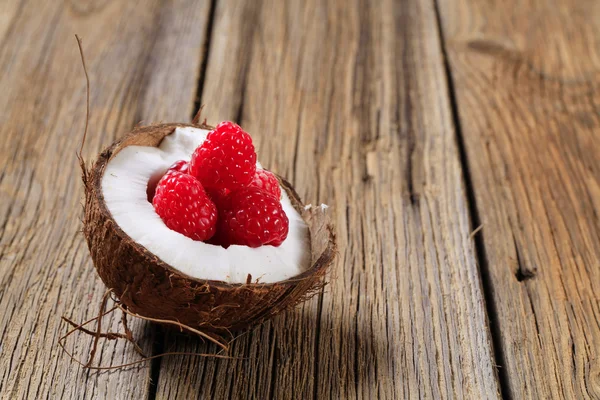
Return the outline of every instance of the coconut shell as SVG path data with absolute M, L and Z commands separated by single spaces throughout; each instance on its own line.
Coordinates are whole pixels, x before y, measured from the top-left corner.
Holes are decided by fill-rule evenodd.
M 311 267 L 303 273 L 288 280 L 272 283 L 258 283 L 232 284 L 220 281 L 202 280 L 185 275 L 153 254 L 130 238 L 115 222 L 106 206 L 101 185 L 103 174 L 110 159 L 122 149 L 131 145 L 158 146 L 164 137 L 172 133 L 176 127 L 192 126 L 207 129 L 212 128 L 204 125 L 172 124 L 159 124 L 142 127 L 138 127 L 103 151 L 89 170 L 84 169 L 85 201 L 84 232 L 95 267 L 106 286 L 112 290 L 129 310 L 144 317 L 173 321 L 204 331 L 218 334 L 247 328 L 260 323 L 312 296 L 324 285 L 324 278 L 337 250 L 334 231 L 326 215 L 315 207 L 306 211 L 297 193 L 288 182 L 280 178 L 281 184 L 295 207 L 309 226 L 310 238 Z

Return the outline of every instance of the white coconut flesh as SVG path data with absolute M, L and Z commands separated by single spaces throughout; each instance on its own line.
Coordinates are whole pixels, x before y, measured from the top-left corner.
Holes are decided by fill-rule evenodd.
M 150 180 L 159 178 L 177 160 L 189 160 L 193 152 L 205 139 L 209 131 L 190 127 L 180 127 L 163 139 L 159 147 L 129 146 L 123 149 L 108 162 L 102 181 L 102 190 L 107 208 L 118 225 L 129 237 L 175 269 L 192 278 L 223 281 L 230 283 L 245 283 L 250 273 L 253 281 L 268 283 L 284 280 L 298 275 L 310 267 L 310 243 L 308 227 L 294 207 L 283 189 L 281 202 L 283 209 L 289 220 L 289 232 L 285 241 L 278 247 L 268 245 L 255 248 L 238 245 L 232 245 L 226 249 L 220 246 L 193 240 L 168 228 L 157 214 L 147 197 L 147 187 Z

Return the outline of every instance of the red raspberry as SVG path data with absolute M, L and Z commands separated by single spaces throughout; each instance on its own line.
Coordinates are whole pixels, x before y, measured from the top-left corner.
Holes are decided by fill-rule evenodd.
M 251 247 L 258 247 L 262 245 L 269 245 L 278 246 L 288 237 L 289 221 L 281 205 L 280 201 L 264 191 L 256 187 L 246 187 L 231 193 L 219 206 L 219 219 L 217 236 L 219 243 L 225 247 L 232 244 L 245 245 Z
M 214 130 L 209 133 L 202 145 L 197 148 L 193 154 L 190 162 L 189 173 L 197 178 L 205 188 L 220 190 L 224 189 L 233 190 L 247 185 L 253 179 L 256 169 L 256 155 L 251 137 L 236 124 L 231 122 L 222 122 Z
M 169 167 L 168 171 L 176 171 L 181 172 L 187 174 L 189 169 L 189 163 L 184 160 L 179 160 L 174 163 Z
M 202 241 L 210 239 L 216 231 L 217 209 L 213 202 L 209 199 L 202 186 L 193 176 L 177 171 L 168 171 L 161 179 L 157 185 L 153 203 L 156 212 L 169 228 L 194 240 Z
M 148 183 L 147 188 L 147 197 L 148 201 L 152 203 L 155 193 L 158 182 L 162 176 L 151 177 Z M 171 171 L 176 171 L 188 174 L 189 163 L 183 160 L 179 160 L 172 164 L 165 173 L 165 174 Z
M 262 189 L 268 193 L 272 194 L 276 199 L 281 199 L 281 192 L 278 180 L 274 174 L 268 171 L 260 169 L 257 169 L 253 179 L 249 186 L 254 186 Z

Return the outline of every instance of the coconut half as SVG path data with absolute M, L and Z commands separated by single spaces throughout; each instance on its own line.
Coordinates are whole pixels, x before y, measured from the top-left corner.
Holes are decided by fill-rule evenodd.
M 187 158 L 212 127 L 204 125 L 176 124 L 159 124 L 139 127 L 103 151 L 89 170 L 84 170 L 85 200 L 84 232 L 94 264 L 101 278 L 129 310 L 143 317 L 173 321 L 208 332 L 221 333 L 243 329 L 262 322 L 276 314 L 309 298 L 323 286 L 326 272 L 333 259 L 336 249 L 335 236 L 324 207 L 305 206 L 289 183 L 279 177 L 282 190 L 282 205 L 290 221 L 290 234 L 280 247 L 264 246 L 254 249 L 243 246 L 222 247 L 194 241 L 166 228 L 146 198 L 146 185 L 156 180 L 173 161 Z M 136 156 L 140 164 L 151 166 L 143 171 L 135 171 Z M 160 231 L 161 223 L 167 231 Z

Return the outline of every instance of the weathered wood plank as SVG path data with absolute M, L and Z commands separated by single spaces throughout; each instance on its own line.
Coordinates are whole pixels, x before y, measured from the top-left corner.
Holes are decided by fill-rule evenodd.
M 332 281 L 322 296 L 236 339 L 231 354 L 244 360 L 209 360 L 186 357 L 162 359 L 156 398 L 493 398 L 499 396 L 478 271 L 469 234 L 469 218 L 449 103 L 434 5 L 428 2 L 308 1 L 218 1 L 202 99 L 209 120 L 238 119 L 254 136 L 262 162 L 292 180 L 301 195 L 310 203 L 327 202 L 337 226 L 340 251 Z M 188 351 L 217 351 L 195 339 L 167 333 L 164 349 Z
M 501 345 L 502 367 L 507 394 L 515 398 L 600 398 L 600 162 L 599 119 L 600 13 L 597 3 L 564 1 L 548 3 L 533 1 L 485 2 L 440 1 L 445 41 L 457 98 L 458 110 L 479 217 L 484 225 L 481 235 L 496 316 L 493 322 Z
M 92 117 L 84 156 L 89 159 L 140 120 L 188 120 L 193 106 L 209 10 L 209 2 L 177 0 L 172 2 L 150 1 L 141 5 L 123 1 L 84 2 L 3 2 L 0 29 L 0 85 L 2 92 L 0 99 L 0 218 L 0 371 L 0 398 L 143 398 L 148 394 L 150 374 L 148 366 L 140 365 L 125 370 L 100 373 L 83 370 L 61 351 L 56 340 L 67 331 L 59 316 L 67 314 L 79 322 L 94 317 L 105 288 L 94 271 L 80 228 L 82 187 L 75 153 L 83 132 L 85 112 L 85 81 L 73 32 L 83 37 L 92 86 Z M 104 365 L 125 363 L 138 359 L 131 347 L 120 343 L 106 342 L 95 360 Z M 79 336 L 69 340 L 67 348 L 84 360 L 90 349 L 89 338 Z M 153 329 L 142 323 L 131 322 L 135 335 L 147 337 L 143 343 L 146 351 L 151 352 Z M 103 327 L 117 329 L 118 314 L 106 318 Z

